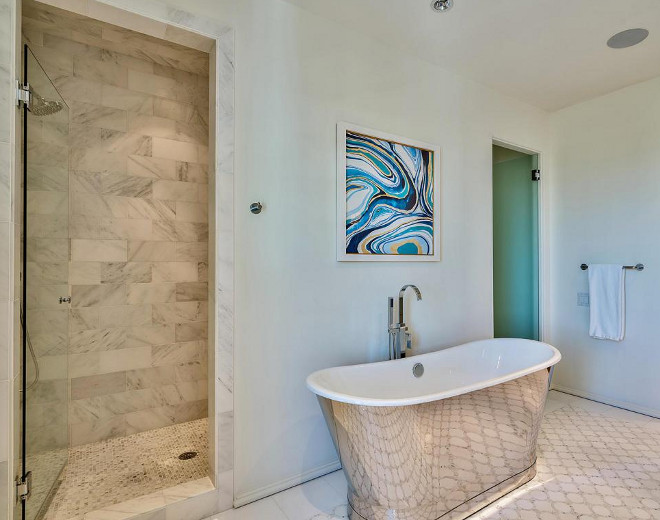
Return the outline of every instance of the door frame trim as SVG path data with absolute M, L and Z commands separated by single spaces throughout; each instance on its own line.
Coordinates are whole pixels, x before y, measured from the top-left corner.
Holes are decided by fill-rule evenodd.
M 538 224 L 538 277 L 539 281 L 538 294 L 538 307 L 539 341 L 545 341 L 547 337 L 547 325 L 549 302 L 548 275 L 549 271 L 546 264 L 548 247 L 547 240 L 547 210 L 546 191 L 543 182 L 547 174 L 544 170 L 544 156 L 543 152 L 532 147 L 520 145 L 512 141 L 492 136 L 491 141 L 491 174 L 490 179 L 492 196 L 492 175 L 494 164 L 492 160 L 492 146 L 498 146 L 530 155 L 537 155 L 537 168 L 541 170 L 541 178 L 538 182 L 537 218 Z M 492 232 L 493 226 L 491 210 L 491 268 L 493 267 L 494 257 L 494 242 Z M 491 302 L 494 302 L 494 278 L 491 278 Z M 491 309 L 493 329 L 494 332 L 494 304 Z

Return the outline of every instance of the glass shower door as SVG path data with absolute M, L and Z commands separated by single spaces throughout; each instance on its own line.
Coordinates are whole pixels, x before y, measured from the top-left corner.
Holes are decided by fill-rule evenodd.
M 30 50 L 24 46 L 24 81 L 30 86 L 30 97 L 23 109 L 24 197 L 23 220 L 23 267 L 24 279 L 22 313 L 24 328 L 23 338 L 21 451 L 23 477 L 31 473 L 30 497 L 22 502 L 22 519 L 33 520 L 43 516 L 55 492 L 68 455 L 68 333 L 70 292 L 69 277 L 69 180 L 68 161 L 69 109 Z

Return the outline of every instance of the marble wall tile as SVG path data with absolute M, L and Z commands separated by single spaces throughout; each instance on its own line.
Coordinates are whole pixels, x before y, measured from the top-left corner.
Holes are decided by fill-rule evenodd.
M 127 292 L 127 303 L 133 305 L 151 303 L 157 303 L 174 302 L 177 298 L 177 284 L 173 283 L 151 283 L 147 284 L 130 284 L 126 286 Z
M 68 263 L 69 269 L 69 276 L 68 280 L 71 285 L 84 285 L 101 284 L 101 263 L 97 262 L 83 262 L 73 261 Z
M 97 329 L 101 327 L 99 308 L 72 308 L 69 312 L 69 325 L 70 331 L 80 331 L 84 330 Z
M 206 341 L 191 341 L 193 342 L 178 343 L 167 345 L 154 346 L 151 351 L 152 355 L 151 365 L 155 366 L 178 365 L 193 361 L 201 361 L 206 358 Z
M 99 103 L 103 106 L 144 114 L 154 114 L 154 99 L 151 95 L 133 91 L 105 84 L 101 86 L 99 94 Z
M 188 282 L 184 283 L 176 283 L 176 302 L 199 301 L 208 301 L 208 284 L 205 282 Z
M 153 345 L 165 345 L 175 341 L 175 324 L 165 324 L 147 325 L 139 327 L 127 328 L 126 347 L 131 348 L 143 347 Z
M 121 283 L 148 283 L 152 281 L 152 267 L 150 263 L 130 262 L 105 262 L 101 264 L 101 283 L 110 283 L 114 284 Z
M 165 180 L 158 180 L 153 182 L 153 197 L 156 199 L 174 201 L 187 201 L 196 202 L 200 201 L 198 185 L 194 183 Z
M 176 254 L 175 243 L 171 242 L 147 241 L 136 241 L 130 240 L 128 243 L 128 260 L 135 262 L 150 261 L 155 262 L 162 261 L 167 262 L 176 260 Z
M 118 284 L 105 284 L 103 285 L 75 285 L 71 286 L 72 307 L 99 307 L 125 305 L 130 301 L 130 293 L 126 285 Z
M 96 329 L 71 332 L 69 336 L 69 352 L 73 354 L 82 354 L 91 352 L 115 350 L 121 349 L 127 347 L 127 330 L 120 328 L 108 328 L 106 329 Z
M 208 260 L 208 242 L 176 242 L 176 257 L 177 261 L 204 261 Z
M 99 238 L 104 239 L 119 239 L 142 240 L 149 240 L 153 235 L 153 230 L 152 221 L 148 219 L 142 219 L 130 218 L 132 219 L 99 218 Z
M 161 220 L 170 221 L 175 219 L 176 215 L 176 205 L 174 202 L 145 199 L 128 199 L 128 216 L 131 218 L 137 218 L 155 220 Z
M 128 69 L 117 64 L 92 59 L 80 56 L 75 56 L 73 63 L 73 70 L 74 76 L 88 80 L 110 85 L 126 88 L 128 84 Z
M 148 368 L 137 370 L 131 370 L 126 373 L 127 390 L 141 389 L 173 384 L 177 381 L 175 369 L 175 366 L 164 366 L 160 367 Z
M 126 327 L 133 327 L 149 325 L 153 322 L 152 317 L 152 305 L 147 304 L 143 305 L 130 305 L 114 307 L 103 307 L 99 320 L 99 328 Z
M 126 425 L 124 416 L 118 416 L 111 419 L 100 421 L 89 422 L 70 425 L 70 440 L 72 446 L 76 446 L 127 435 L 126 434 Z
M 199 340 L 205 340 L 208 336 L 208 326 L 206 321 L 198 321 L 200 322 L 181 323 L 177 323 L 175 327 L 175 341 L 179 342 L 183 342 Z
M 67 238 L 69 230 L 67 215 L 48 215 L 30 214 L 30 225 L 28 228 L 28 237 L 45 238 Z
M 197 301 L 184 302 L 155 304 L 152 307 L 152 318 L 154 323 L 179 323 L 186 322 L 207 321 L 208 317 L 208 307 L 207 302 Z
M 194 163 L 205 163 L 204 159 L 200 155 L 200 148 L 193 143 L 177 141 L 158 137 L 152 138 L 152 156 L 162 158 Z
M 206 165 L 184 162 L 178 161 L 176 171 L 178 180 L 182 181 L 206 184 L 208 183 L 208 166 Z
M 198 279 L 197 263 L 193 262 L 188 262 L 178 261 L 176 262 L 155 262 L 152 266 L 154 282 L 196 282 Z
M 71 354 L 69 357 L 69 375 L 71 378 L 92 375 L 145 368 L 152 366 L 152 355 L 151 348 L 161 348 L 159 347 L 139 347 L 141 348 L 124 349 L 109 351 L 103 351 L 80 354 Z
M 129 212 L 129 200 L 124 198 L 85 193 L 80 193 L 72 192 L 71 197 L 71 211 L 74 218 L 79 216 L 102 217 L 107 217 L 128 218 Z
M 72 103 L 70 107 L 70 119 L 72 123 L 77 124 L 86 125 L 98 128 L 123 131 L 127 131 L 128 127 L 127 122 L 128 117 L 126 111 L 110 107 L 83 103 Z
M 176 201 L 176 220 L 183 222 L 206 223 L 208 222 L 208 206 L 205 204 Z
M 127 388 L 127 376 L 126 372 L 116 372 L 114 373 L 76 378 L 71 379 L 71 400 L 83 399 L 96 396 L 124 392 Z
M 149 136 L 169 138 L 175 138 L 177 133 L 176 126 L 176 121 L 161 117 L 136 113 L 129 115 L 129 131 Z
M 123 262 L 127 261 L 127 240 L 101 240 L 79 239 L 71 239 L 71 257 L 72 261 Z
M 77 100 L 81 102 L 101 104 L 102 85 L 96 82 L 87 80 L 79 77 L 69 76 L 71 77 L 64 77 L 56 78 L 53 82 L 58 91 L 67 102 Z
M 129 155 L 127 163 L 127 173 L 130 175 L 153 178 L 173 180 L 177 178 L 177 164 L 175 160 L 161 159 L 152 157 Z
M 124 174 L 103 173 L 80 171 L 72 171 L 70 177 L 71 191 L 93 193 L 123 197 L 151 198 L 153 181 L 151 179 L 132 176 L 128 177 Z

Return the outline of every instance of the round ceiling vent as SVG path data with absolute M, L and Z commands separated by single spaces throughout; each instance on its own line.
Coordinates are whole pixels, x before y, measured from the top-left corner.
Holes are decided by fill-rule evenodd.
M 431 5 L 432 9 L 437 12 L 443 12 L 447 11 L 452 8 L 454 4 L 454 0 L 432 0 Z
M 648 37 L 649 31 L 642 28 L 635 28 L 622 31 L 612 36 L 607 42 L 608 47 L 618 49 L 631 47 L 640 43 Z

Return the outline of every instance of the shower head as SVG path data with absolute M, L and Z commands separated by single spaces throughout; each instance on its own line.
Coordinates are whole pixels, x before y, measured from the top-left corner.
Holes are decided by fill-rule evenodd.
M 30 102 L 28 108 L 34 115 L 39 117 L 51 115 L 61 111 L 63 107 L 63 103 L 59 101 L 48 100 L 39 95 L 36 91 L 32 90 Z

